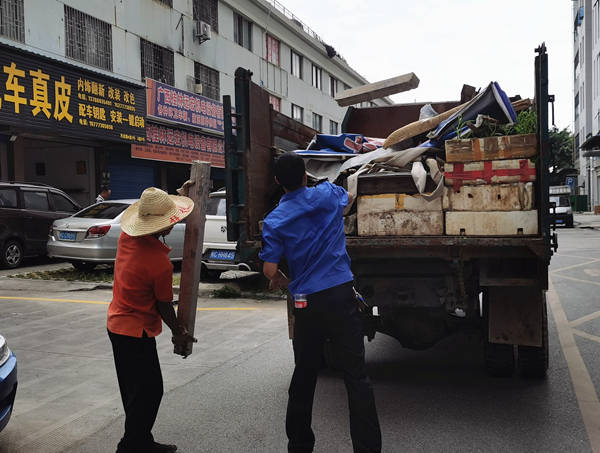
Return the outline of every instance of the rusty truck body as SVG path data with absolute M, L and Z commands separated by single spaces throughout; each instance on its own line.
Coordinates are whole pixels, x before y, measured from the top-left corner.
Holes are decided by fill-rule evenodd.
M 535 199 L 538 216 L 538 234 L 527 236 L 347 236 L 346 241 L 356 285 L 368 306 L 377 306 L 376 317 L 370 309 L 365 315 L 365 333 L 371 339 L 376 331 L 392 336 L 406 348 L 425 349 L 457 331 L 480 332 L 484 351 L 484 364 L 489 373 L 499 376 L 511 375 L 517 366 L 523 376 L 544 377 L 548 366 L 548 330 L 545 292 L 548 288 L 548 268 L 553 251 L 557 247 L 556 236 L 550 229 L 548 202 L 548 85 L 546 48 L 543 44 L 535 52 L 535 103 L 537 111 L 537 140 L 538 152 Z M 251 81 L 252 73 L 239 67 L 235 79 L 235 107 L 227 95 L 224 99 L 225 117 L 228 239 L 238 241 L 239 258 L 260 268 L 258 253 L 261 247 L 261 221 L 277 203 L 283 191 L 274 184 L 271 165 L 278 151 L 304 148 L 315 134 L 314 130 L 276 111 L 269 105 L 269 93 Z M 383 107 L 349 108 L 342 127 L 343 132 L 360 132 L 366 136 L 381 137 L 409 121 L 413 107 L 395 105 Z M 463 307 L 462 316 L 456 316 L 456 305 Z

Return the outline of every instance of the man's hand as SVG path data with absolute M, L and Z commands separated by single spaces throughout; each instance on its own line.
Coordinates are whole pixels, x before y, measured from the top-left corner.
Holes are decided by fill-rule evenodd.
M 278 271 L 272 279 L 270 280 L 269 289 L 274 290 L 282 289 L 283 288 L 287 288 L 290 281 L 281 270 L 278 270 Z
M 189 355 L 188 348 L 189 343 L 197 343 L 197 339 L 190 335 L 186 328 L 180 325 L 178 331 L 173 331 L 172 342 L 174 345 L 174 353 L 181 355 L 185 358 Z

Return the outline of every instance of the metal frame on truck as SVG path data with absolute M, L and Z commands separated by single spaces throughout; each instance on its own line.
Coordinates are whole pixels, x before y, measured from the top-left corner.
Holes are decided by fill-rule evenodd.
M 546 48 L 543 43 L 535 52 L 535 96 L 538 125 L 538 152 L 535 196 L 539 230 L 537 235 L 503 237 L 435 236 L 347 236 L 346 240 L 357 288 L 366 301 L 365 329 L 369 339 L 378 331 L 396 337 L 406 348 L 423 349 L 458 331 L 482 332 L 485 366 L 491 374 L 504 376 L 512 374 L 517 364 L 523 376 L 544 377 L 548 366 L 547 318 L 545 292 L 548 288 L 548 268 L 553 249 L 557 247 L 556 236 L 550 232 L 548 188 L 548 68 Z M 238 241 L 239 251 L 245 262 L 253 262 L 259 270 L 258 252 L 261 246 L 261 221 L 276 204 L 283 192 L 273 183 L 272 164 L 276 154 L 282 150 L 304 148 L 316 131 L 273 110 L 268 101 L 268 92 L 251 82 L 251 71 L 238 68 L 235 80 L 235 114 L 229 96 L 224 97 L 225 125 L 228 240 Z M 361 130 L 356 131 L 370 137 L 370 130 Z M 349 115 L 361 110 L 351 109 Z M 375 313 L 369 306 L 377 306 Z

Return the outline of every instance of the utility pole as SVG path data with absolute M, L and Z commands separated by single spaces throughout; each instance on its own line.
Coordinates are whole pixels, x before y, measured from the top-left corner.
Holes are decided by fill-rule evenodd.
M 197 300 L 205 226 L 206 207 L 209 191 L 211 164 L 207 162 L 193 161 L 191 168 L 190 183 L 183 186 L 188 189 L 187 196 L 193 200 L 194 208 L 191 214 L 187 217 L 186 224 L 180 287 L 177 317 L 181 324 L 186 327 L 189 333 L 193 336 L 197 309 Z M 189 342 L 185 347 L 180 349 L 175 346 L 174 353 L 185 356 L 192 354 L 193 343 Z M 184 190 L 180 195 L 186 195 Z

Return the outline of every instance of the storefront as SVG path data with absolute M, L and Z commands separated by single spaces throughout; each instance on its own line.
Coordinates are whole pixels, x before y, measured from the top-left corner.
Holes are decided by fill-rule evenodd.
M 146 140 L 144 144 L 132 144 L 131 155 L 138 161 L 153 161 L 160 162 L 160 179 L 162 188 L 172 193 L 189 178 L 191 161 L 197 160 L 211 162 L 211 181 L 213 190 L 224 186 L 224 171 L 223 108 L 220 102 L 198 95 L 190 93 L 150 79 L 146 79 L 147 89 L 147 111 Z
M 146 111 L 145 90 L 142 86 L 107 77 L 80 67 L 0 44 L 0 179 L 44 183 L 62 189 L 83 205 L 93 201 L 100 186 L 118 184 L 117 195 L 129 198 L 139 197 L 141 187 L 155 184 L 158 171 L 154 165 L 145 165 L 143 170 L 132 172 L 131 165 L 137 162 L 130 157 L 131 143 L 145 143 Z M 137 184 L 121 184 L 125 173 L 129 179 L 135 173 Z

